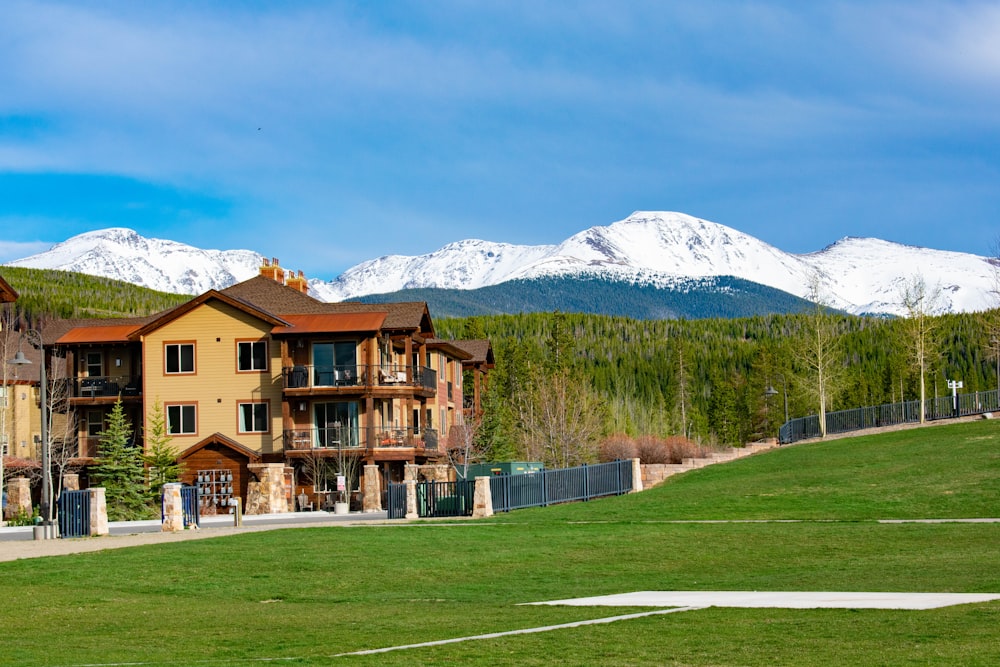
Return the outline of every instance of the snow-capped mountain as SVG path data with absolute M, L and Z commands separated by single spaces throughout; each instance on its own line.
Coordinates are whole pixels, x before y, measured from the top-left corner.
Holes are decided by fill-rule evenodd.
M 472 289 L 519 279 L 576 275 L 667 287 L 690 278 L 733 276 L 809 299 L 815 276 L 823 302 L 853 313 L 903 313 L 899 304 L 902 286 L 919 272 L 928 288 L 941 287 L 940 310 L 955 312 L 988 309 L 994 274 L 987 258 L 969 254 L 907 246 L 875 239 L 845 238 L 819 252 L 801 255 L 787 253 L 755 238 L 724 225 L 673 212 L 637 212 L 622 221 L 585 230 L 554 246 L 520 246 L 473 240 L 462 241 L 423 256 L 388 256 L 362 263 L 330 282 L 313 281 L 310 289 L 320 299 L 335 301 L 417 287 Z
M 9 266 L 66 270 L 115 279 L 166 292 L 186 294 L 199 294 L 211 289 L 220 289 L 255 276 L 259 271 L 263 255 L 247 250 L 203 250 L 174 241 L 146 238 L 129 229 L 112 228 L 80 234 L 56 245 L 42 253 L 11 262 Z
M 414 288 L 477 289 L 515 280 L 554 277 L 595 278 L 661 287 L 682 286 L 692 279 L 732 276 L 808 299 L 817 280 L 821 299 L 827 304 L 854 313 L 901 313 L 900 296 L 903 285 L 919 273 L 929 289 L 941 288 L 940 310 L 955 312 L 983 310 L 992 306 L 995 273 L 987 257 L 915 247 L 869 238 L 845 238 L 820 251 L 801 255 L 788 253 L 724 225 L 673 212 L 636 212 L 621 222 L 589 228 L 556 245 L 525 246 L 476 240 L 459 241 L 422 256 L 387 256 L 360 263 L 332 281 L 310 280 L 310 293 L 323 301 L 338 301 Z M 9 263 L 16 266 L 63 269 L 119 279 L 165 291 L 193 294 L 229 285 L 256 275 L 264 257 L 248 250 L 225 251 L 202 250 L 178 243 L 142 237 L 128 229 L 110 229 L 78 235 L 41 254 Z

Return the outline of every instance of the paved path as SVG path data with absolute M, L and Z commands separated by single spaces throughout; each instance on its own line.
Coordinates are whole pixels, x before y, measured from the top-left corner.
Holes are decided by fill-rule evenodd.
M 3 539 L 0 543 L 0 561 L 10 561 L 18 559 L 101 551 L 109 549 L 211 538 L 268 530 L 325 526 L 347 527 L 383 523 L 398 525 L 405 523 L 399 521 L 389 522 L 385 512 L 336 515 L 323 512 L 303 512 L 297 513 L 246 516 L 241 527 L 233 527 L 231 517 L 202 517 L 202 528 L 170 533 L 161 532 L 159 521 L 129 522 L 111 523 L 112 535 L 99 537 L 44 540 L 33 540 L 32 528 L 0 528 Z

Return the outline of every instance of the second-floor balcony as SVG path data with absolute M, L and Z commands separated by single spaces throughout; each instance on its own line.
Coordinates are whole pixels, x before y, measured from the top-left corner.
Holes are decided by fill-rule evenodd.
M 69 399 L 89 399 L 93 400 L 105 398 L 110 399 L 137 397 L 141 396 L 141 378 L 124 375 L 120 376 L 106 376 L 71 378 L 64 380 Z
M 286 390 L 338 389 L 347 391 L 380 387 L 407 387 L 431 391 L 435 391 L 437 386 L 437 375 L 435 371 L 427 367 L 396 365 L 345 365 L 331 366 L 309 365 L 296 365 L 283 368 L 283 385 Z
M 363 428 L 330 427 L 320 428 L 290 429 L 283 431 L 283 442 L 285 450 L 309 451 L 314 450 L 363 450 L 369 448 L 412 448 L 430 450 L 438 450 L 438 433 L 436 429 L 426 428 L 379 427 Z

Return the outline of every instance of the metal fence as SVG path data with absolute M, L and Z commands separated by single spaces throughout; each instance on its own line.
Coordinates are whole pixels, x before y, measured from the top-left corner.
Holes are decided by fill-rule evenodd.
M 629 459 L 602 464 L 510 475 L 490 476 L 490 488 L 494 512 L 586 500 L 600 497 L 625 494 L 632 490 L 632 463 Z M 454 482 L 420 482 L 416 484 L 417 515 L 422 518 L 429 517 L 467 516 L 472 515 L 475 487 L 475 480 Z M 406 484 L 391 484 L 387 486 L 387 510 L 389 519 L 404 518 L 406 514 Z
M 181 500 L 184 524 L 185 528 L 191 526 L 200 527 L 199 498 L 199 488 L 196 486 L 182 486 L 181 491 Z
M 632 460 L 620 460 L 608 463 L 564 469 L 544 470 L 526 474 L 495 476 L 490 478 L 491 493 L 494 512 L 569 502 L 584 501 L 594 498 L 627 493 L 632 490 Z
M 59 531 L 61 537 L 65 538 L 84 537 L 90 536 L 90 498 L 91 494 L 89 490 L 64 490 L 60 495 L 57 502 Z
M 919 422 L 921 413 L 920 400 L 911 401 L 826 413 L 827 435 L 872 428 Z M 997 390 L 986 391 L 932 398 L 924 402 L 924 420 L 934 420 L 982 414 L 999 410 Z M 782 425 L 779 430 L 779 441 L 784 444 L 821 436 L 819 415 L 805 417 L 791 420 Z

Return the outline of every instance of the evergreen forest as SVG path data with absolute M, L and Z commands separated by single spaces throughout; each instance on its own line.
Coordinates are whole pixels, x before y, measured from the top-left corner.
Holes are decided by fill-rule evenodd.
M 99 318 L 142 317 L 162 311 L 190 300 L 191 296 L 166 293 L 120 281 L 67 271 L 3 266 L 0 274 L 4 279 L 20 295 L 15 304 L 15 311 L 20 317 L 32 322 L 52 317 L 64 319 L 79 318 Z
M 819 413 L 817 381 L 810 345 L 817 323 L 831 331 L 829 350 L 832 362 L 827 376 L 826 411 L 919 399 L 919 367 L 914 363 L 906 318 L 859 317 L 818 309 L 811 313 L 757 316 L 737 319 L 647 320 L 589 314 L 539 313 L 436 320 L 438 338 L 490 338 L 497 364 L 490 374 L 482 436 L 487 455 L 508 456 L 523 452 L 521 425 L 530 414 L 534 387 L 551 385 L 554 374 L 564 372 L 574 378 L 573 391 L 582 396 L 592 391 L 598 399 L 602 434 L 650 435 L 659 437 L 682 436 L 711 445 L 736 445 L 776 435 L 787 408 L 790 419 Z M 996 360 L 1000 347 L 1000 309 L 982 313 L 948 314 L 931 318 L 925 385 L 928 397 L 948 395 L 947 380 L 963 380 L 965 392 L 997 390 Z

